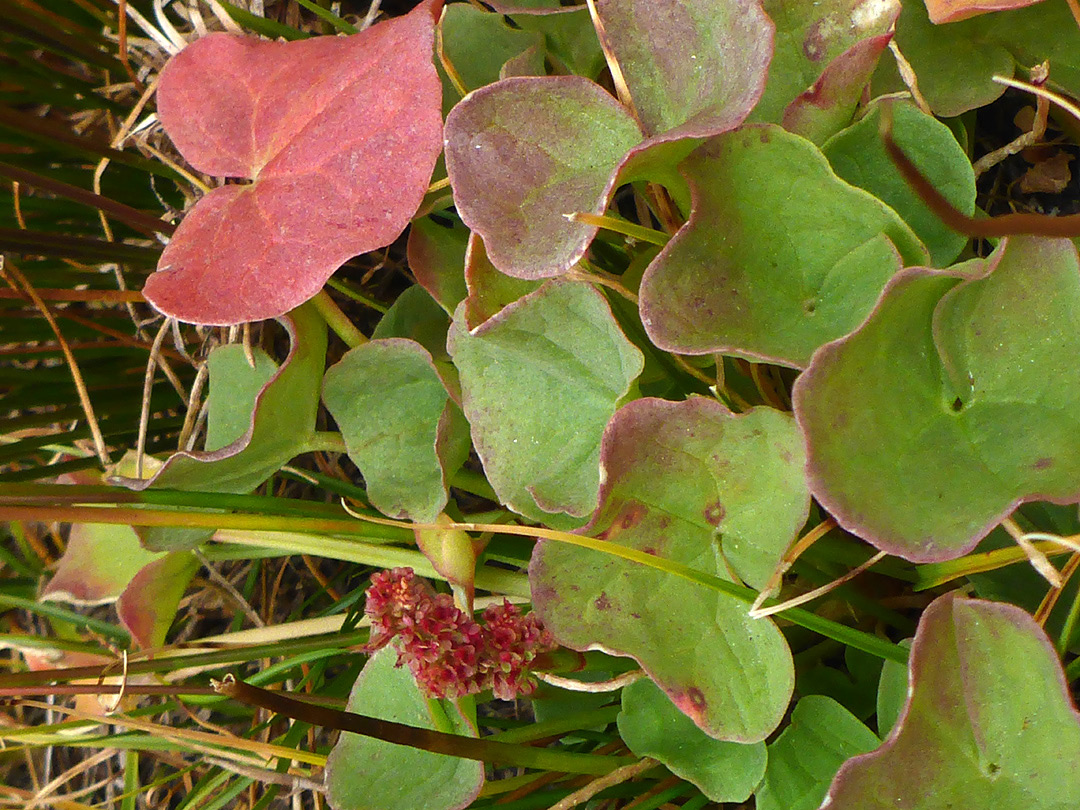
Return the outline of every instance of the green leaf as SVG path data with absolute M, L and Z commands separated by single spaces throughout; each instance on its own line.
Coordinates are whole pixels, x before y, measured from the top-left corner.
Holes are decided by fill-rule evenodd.
M 847 50 L 862 40 L 887 33 L 895 20 L 900 4 L 891 0 L 876 2 L 864 0 L 818 0 L 812 3 L 801 0 L 763 0 L 762 5 L 776 27 L 776 44 L 763 97 L 752 112 L 749 121 L 779 123 L 787 106 L 808 88 L 815 84 L 825 67 Z
M 590 79 L 596 78 L 605 67 L 605 60 L 587 9 L 582 5 L 575 9 L 562 9 L 562 13 L 557 13 L 538 15 L 523 13 L 518 9 L 513 9 L 513 21 L 523 29 L 544 34 L 546 49 L 551 56 L 563 63 L 570 73 Z M 513 5 L 522 6 L 526 4 L 520 2 Z
M 907 666 L 894 661 L 885 660 L 881 670 L 876 703 L 878 736 L 883 739 L 889 736 L 900 716 L 907 698 L 908 689 Z M 899 642 L 910 648 L 910 640 Z
M 877 104 L 862 120 L 830 139 L 822 149 L 836 173 L 844 180 L 873 194 L 900 214 L 929 250 L 933 267 L 945 267 L 955 260 L 968 241 L 967 237 L 951 230 L 923 202 L 900 175 L 886 153 L 879 132 L 881 107 Z M 976 194 L 974 173 L 968 157 L 947 126 L 908 103 L 892 103 L 894 139 L 926 177 L 932 178 L 935 187 L 961 212 L 970 215 L 974 212 Z
M 206 437 L 203 445 L 206 452 L 213 452 L 243 438 L 250 427 L 257 398 L 278 369 L 277 365 L 261 348 L 253 347 L 251 351 L 255 364 L 254 369 L 249 363 L 243 345 L 230 344 L 213 348 L 207 359 L 209 376 Z
M 811 491 L 840 524 L 882 549 L 914 561 L 940 561 L 966 553 L 1023 500 L 1077 501 L 1080 497 L 1080 385 L 1061 370 L 1072 368 L 1080 351 L 1080 338 L 1073 327 L 1080 315 L 1080 262 L 1069 240 L 1017 237 L 1003 241 L 991 257 L 943 272 L 912 268 L 896 276 L 868 321 L 853 334 L 822 349 L 793 389 L 795 412 L 808 440 Z
M 173 454 L 151 478 L 142 480 L 117 475 L 115 481 L 138 491 L 151 487 L 198 492 L 247 493 L 262 483 L 292 458 L 306 450 L 314 438 L 316 417 L 327 343 L 325 323 L 309 303 L 279 319 L 291 335 L 291 348 L 286 360 L 258 394 L 244 434 L 225 446 L 209 451 L 182 451 Z M 176 550 L 195 547 L 206 538 L 204 530 L 164 529 L 150 527 L 140 531 L 145 546 L 153 550 Z M 232 424 L 218 428 L 216 438 L 222 440 L 237 425 L 234 414 L 224 421 Z M 241 371 L 240 391 L 250 393 L 253 381 Z M 237 359 L 229 353 L 227 364 Z
M 423 287 L 415 285 L 403 291 L 381 319 L 372 334 L 372 339 L 406 338 L 416 342 L 436 358 L 446 359 L 445 342 L 450 321 L 443 309 Z
M 1080 757 L 1080 715 L 1074 710 L 1060 662 L 1049 640 L 1027 612 L 1010 605 L 963 598 L 950 593 L 937 599 L 924 613 L 912 647 L 909 699 L 898 724 L 881 748 L 846 762 L 836 777 L 826 800 L 832 810 L 873 810 L 902 807 L 912 810 L 1015 808 L 1038 810 L 1072 810 L 1080 805 L 1080 776 L 1075 765 Z
M 728 560 L 736 570 L 752 568 L 754 580 L 766 575 L 806 519 L 809 501 L 803 474 L 802 440 L 790 416 L 762 407 L 736 417 L 715 401 L 697 397 L 678 403 L 642 398 L 620 408 L 603 436 L 601 505 L 585 534 L 730 579 Z M 793 664 L 785 640 L 771 620 L 749 618 L 745 602 L 669 574 L 595 551 L 542 540 L 535 549 L 529 571 L 534 607 L 561 643 L 575 649 L 598 649 L 635 658 L 669 698 L 707 734 L 723 741 L 758 742 L 780 723 L 793 688 Z
M 328 802 L 334 810 L 453 810 L 466 807 L 475 799 L 484 782 L 484 763 L 429 752 L 350 733 L 342 733 L 328 758 L 325 777 Z M 419 727 L 475 737 L 476 729 L 449 700 L 430 701 L 420 693 L 409 671 L 394 666 L 396 653 L 388 646 L 370 658 L 353 687 L 346 706 L 348 711 Z
M 600 478 L 598 459 L 603 429 L 644 364 L 641 353 L 621 333 L 603 296 L 584 283 L 556 281 L 547 284 L 504 309 L 470 332 L 463 322 L 464 306 L 458 308 L 448 339 L 448 349 L 460 373 L 464 412 L 471 426 L 474 444 L 491 484 L 506 507 L 534 519 L 550 523 L 558 512 L 581 518 L 594 510 Z
M 816 348 L 851 331 L 868 315 L 888 279 L 899 269 L 898 252 L 909 264 L 925 261 L 926 251 L 896 213 L 874 197 L 837 179 L 821 152 L 807 141 L 774 126 L 743 128 L 710 140 L 681 166 L 694 192 L 692 216 L 647 270 L 640 289 L 642 320 L 652 341 L 663 350 L 692 354 L 722 352 L 804 368 Z
M 850 712 L 831 698 L 819 695 L 811 695 L 801 699 L 794 709 L 790 725 L 768 748 L 768 764 L 763 782 L 756 795 L 756 810 L 816 810 L 822 802 L 831 781 L 846 759 L 874 749 L 881 741 Z
M 1065 2 L 1043 2 L 1024 9 L 997 12 L 949 24 L 935 25 L 930 23 L 923 2 L 907 2 L 897 22 L 896 41 L 917 74 L 920 90 L 935 113 L 941 116 L 954 116 L 992 102 L 1005 91 L 1005 87 L 992 81 L 994 75 L 1012 76 L 1017 65 L 1026 70 L 1046 60 L 1050 60 L 1053 82 L 1074 94 L 1080 92 L 1080 31 Z
M 641 134 L 631 115 L 610 95 L 593 82 L 574 76 L 506 79 L 471 93 L 445 119 L 445 158 L 457 209 L 464 223 L 483 237 L 491 262 L 503 272 L 520 278 L 544 278 L 562 274 L 582 257 L 597 228 L 567 221 L 564 215 L 576 212 L 602 213 L 612 190 L 612 174 L 626 152 L 641 141 Z
M 495 82 L 500 79 L 500 71 L 506 63 L 530 49 L 542 49 L 545 38 L 538 32 L 511 28 L 500 15 L 484 11 L 468 4 L 453 4 L 445 7 L 441 21 L 443 49 L 444 56 L 457 72 L 466 90 L 471 91 Z M 443 117 L 462 97 L 446 75 L 440 61 L 435 59 L 443 85 Z
M 634 754 L 657 759 L 676 775 L 694 784 L 713 802 L 742 802 L 749 798 L 766 770 L 766 747 L 764 742 L 747 744 L 718 741 L 706 735 L 649 679 L 643 678 L 622 689 L 622 710 L 617 719 L 620 735 Z
M 451 401 L 428 352 L 410 340 L 393 338 L 372 340 L 353 349 L 326 371 L 322 398 L 342 432 L 349 456 L 363 474 L 370 503 L 386 515 L 425 523 L 433 522 L 448 502 L 448 477 L 462 464 L 468 452 L 468 429 L 457 406 Z

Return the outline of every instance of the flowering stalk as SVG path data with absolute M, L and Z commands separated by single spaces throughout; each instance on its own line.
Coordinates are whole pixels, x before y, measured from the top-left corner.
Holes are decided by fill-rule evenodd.
M 534 690 L 537 684 L 530 676 L 530 667 L 538 655 L 552 651 L 557 647 L 553 637 L 535 614 L 523 616 L 519 608 L 506 601 L 485 609 L 482 625 L 458 608 L 449 594 L 437 594 L 409 568 L 397 568 L 375 574 L 366 595 L 365 613 L 371 621 L 371 637 L 364 651 L 373 652 L 394 641 L 398 654 L 397 666 L 407 665 L 422 691 L 430 697 L 455 698 L 491 689 L 497 699 L 511 699 Z

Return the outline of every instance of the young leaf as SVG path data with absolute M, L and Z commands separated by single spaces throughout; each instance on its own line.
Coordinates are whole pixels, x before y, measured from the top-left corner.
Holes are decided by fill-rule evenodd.
M 601 438 L 606 424 L 642 368 L 642 354 L 621 333 L 603 296 L 586 284 L 555 280 L 519 300 L 471 331 L 463 323 L 464 305 L 459 306 L 448 339 L 448 349 L 460 373 L 464 412 L 471 426 L 474 444 L 492 486 L 507 507 L 538 521 L 551 522 L 560 513 L 580 518 L 594 510 L 600 480 L 599 459 Z
M 426 0 L 410 14 L 381 23 L 355 36 L 314 38 L 282 43 L 218 33 L 196 41 L 171 60 L 162 73 L 158 94 L 159 117 L 177 148 L 196 169 L 213 175 L 250 179 L 252 183 L 223 185 L 204 196 L 182 221 L 143 291 L 158 310 L 184 321 L 221 326 L 278 316 L 311 298 L 339 266 L 349 257 L 390 244 L 401 232 L 423 198 L 440 149 L 440 83 L 431 60 L 434 19 L 442 0 Z
M 790 416 L 762 407 L 736 417 L 715 400 L 696 397 L 680 403 L 640 398 L 620 408 L 604 433 L 601 457 L 602 481 L 599 507 L 585 534 L 678 562 L 719 577 L 730 578 L 728 562 L 760 583 L 805 521 L 810 501 L 803 476 L 802 440 Z M 738 743 L 764 740 L 781 721 L 793 688 L 793 665 L 784 637 L 770 620 L 749 618 L 746 603 L 672 575 L 594 551 L 542 540 L 534 551 L 529 571 L 534 607 L 559 642 L 574 649 L 597 649 L 635 658 L 669 698 L 709 736 Z
M 1030 499 L 1069 503 L 1080 499 L 1080 386 L 1061 370 L 1071 368 L 1080 352 L 1080 338 L 1073 327 L 1080 315 L 1080 261 L 1070 240 L 1018 237 L 1004 240 L 991 257 L 943 273 L 913 267 L 893 279 L 870 318 L 854 333 L 822 348 L 794 388 L 795 415 L 807 437 L 811 490 L 841 525 L 882 549 L 914 561 L 948 560 L 966 553 L 1019 504 Z
M 353 349 L 326 372 L 323 385 L 323 400 L 341 429 L 349 456 L 363 474 L 371 503 L 385 515 L 425 523 L 433 522 L 448 502 L 448 478 L 463 463 L 468 453 L 468 428 L 458 407 L 451 401 L 428 352 L 413 341 L 393 338 L 372 340 Z
M 868 85 L 881 56 L 887 48 L 893 35 L 883 34 L 857 42 L 829 63 L 813 86 L 799 95 L 785 108 L 781 122 L 786 130 L 801 135 L 819 146 L 849 124 Z
M 622 709 L 617 719 L 620 736 L 635 755 L 657 759 L 676 775 L 694 784 L 713 802 L 742 802 L 749 798 L 764 774 L 766 765 L 766 747 L 764 742 L 746 744 L 718 741 L 706 735 L 649 679 L 643 677 L 622 690 Z
M 752 126 L 713 138 L 683 163 L 682 170 L 693 190 L 692 216 L 646 271 L 640 287 L 642 321 L 652 341 L 664 350 L 693 354 L 725 352 L 804 368 L 817 347 L 854 329 L 872 308 L 887 280 L 900 268 L 898 253 L 909 262 L 926 261 L 925 251 L 912 232 L 892 210 L 866 192 L 847 185 L 833 174 L 822 154 L 810 143 L 775 126 Z
M 342 733 L 327 760 L 325 779 L 329 804 L 335 810 L 457 810 L 472 804 L 484 782 L 484 763 L 394 744 L 350 733 Z M 476 737 L 476 730 L 450 700 L 429 700 L 421 694 L 408 669 L 395 667 L 396 652 L 388 646 L 371 657 L 354 685 L 346 706 L 348 711 L 419 727 Z
M 1059 659 L 1044 632 L 1026 612 L 1012 605 L 962 598 L 951 592 L 934 601 L 924 613 L 912 647 L 907 707 L 887 740 L 879 749 L 846 761 L 830 787 L 824 805 L 834 810 L 875 810 L 900 807 L 925 810 L 947 807 L 968 810 L 995 807 L 1031 808 L 1035 810 L 1070 810 L 1080 805 L 1080 778 L 1075 765 L 1080 756 L 1080 716 L 1073 706 Z

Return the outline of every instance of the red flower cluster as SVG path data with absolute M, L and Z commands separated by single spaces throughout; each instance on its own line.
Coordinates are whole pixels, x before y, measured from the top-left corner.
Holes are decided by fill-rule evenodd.
M 496 698 L 513 699 L 519 694 L 530 694 L 535 688 L 535 683 L 529 676 L 529 666 L 538 654 L 552 650 L 557 646 L 551 634 L 534 614 L 522 616 L 520 609 L 506 601 L 485 610 L 482 625 L 456 607 L 450 594 L 437 594 L 408 567 L 374 574 L 366 596 L 365 614 L 371 621 L 372 633 L 364 651 L 374 652 L 397 638 L 398 666 L 408 665 L 422 691 L 429 696 L 454 698 L 491 689 Z

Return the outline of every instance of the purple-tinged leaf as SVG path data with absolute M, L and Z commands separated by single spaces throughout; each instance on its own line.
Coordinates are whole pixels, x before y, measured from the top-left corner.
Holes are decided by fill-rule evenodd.
M 349 733 L 342 733 L 327 760 L 325 777 L 328 804 L 335 810 L 457 810 L 471 805 L 484 783 L 484 767 L 482 762 L 458 758 Z M 475 737 L 478 733 L 473 725 L 450 700 L 431 700 L 422 695 L 408 669 L 395 667 L 396 652 L 388 646 L 371 656 L 357 679 L 346 704 L 348 711 L 418 727 Z
M 808 443 L 808 470 L 813 494 L 842 526 L 889 553 L 922 563 L 962 556 L 1021 503 L 1032 499 L 1072 504 L 1080 499 L 1080 385 L 1061 370 L 1072 368 L 1080 352 L 1080 338 L 1073 327 L 1080 317 L 1080 261 L 1070 240 L 1016 237 L 1004 240 L 990 257 L 940 272 L 914 267 L 894 277 L 870 317 L 857 331 L 822 348 L 793 390 L 795 413 Z
M 467 295 L 464 273 L 465 250 L 470 233 L 456 218 L 447 228 L 440 224 L 431 217 L 424 217 L 413 222 L 409 234 L 407 246 L 407 262 L 417 281 L 450 316 L 459 302 Z
M 117 601 L 116 608 L 120 622 L 131 633 L 132 637 L 142 649 L 154 649 L 164 645 L 167 633 L 175 618 L 180 601 L 190 581 L 200 566 L 198 558 L 192 552 L 175 552 L 166 555 L 144 567 L 134 576 Z
M 863 40 L 884 35 L 890 31 L 901 9 L 899 0 L 776 0 L 762 0 L 762 5 L 776 27 L 776 46 L 763 96 L 748 120 L 759 122 L 779 123 L 788 105 L 818 82 L 823 70 L 843 53 Z
M 951 593 L 939 598 L 924 612 L 912 647 L 907 707 L 882 747 L 845 762 L 832 784 L 822 806 L 834 810 L 914 810 L 1010 808 L 1037 810 L 1072 810 L 1080 805 L 1080 716 L 1074 708 L 1059 659 L 1044 632 L 1025 611 L 1011 605 L 964 598 Z
M 414 341 L 393 338 L 372 340 L 353 349 L 326 371 L 323 387 L 323 400 L 342 432 L 348 453 L 363 475 L 371 504 L 389 517 L 429 523 L 434 521 L 448 502 L 448 478 L 461 466 L 468 454 L 468 428 L 457 406 L 452 402 L 428 352 Z
M 774 27 L 757 0 L 597 0 L 596 9 L 603 26 L 603 35 L 626 80 L 634 106 L 650 144 L 661 141 L 707 137 L 723 133 L 739 125 L 761 97 L 772 52 Z
M 618 403 L 643 368 L 642 354 L 623 336 L 603 296 L 586 283 L 553 281 L 505 308 L 472 331 L 463 324 L 464 306 L 459 307 L 448 337 L 448 349 L 460 374 L 464 412 L 471 426 L 473 442 L 492 487 L 506 507 L 538 521 L 568 525 L 567 514 L 580 519 L 594 510 L 600 481 L 599 457 L 602 434 Z
M 537 290 L 542 282 L 515 278 L 502 273 L 493 266 L 487 256 L 483 240 L 473 232 L 469 239 L 465 260 L 465 277 L 468 293 L 465 300 L 464 319 L 467 328 L 472 330 L 499 312 L 506 306 Z
M 506 79 L 472 92 L 448 114 L 445 129 L 446 163 L 457 209 L 463 221 L 483 238 L 492 264 L 503 272 L 520 278 L 535 279 L 561 275 L 583 256 L 597 229 L 568 221 L 564 215 L 580 211 L 602 213 L 612 190 L 612 174 L 626 152 L 641 140 L 641 133 L 628 112 L 598 85 L 577 76 Z
M 115 604 L 120 623 L 129 631 L 140 650 L 160 647 L 174 619 L 179 601 L 198 566 L 196 558 L 189 553 L 165 554 L 144 549 L 135 530 L 128 526 L 109 524 L 72 524 L 67 546 L 55 574 L 39 595 L 42 600 L 60 601 L 79 606 Z
M 441 87 L 431 59 L 434 21 L 442 0 L 426 0 L 410 14 L 375 25 L 358 35 L 275 42 L 221 33 L 202 38 L 181 51 L 163 70 L 157 94 L 159 117 L 175 145 L 193 167 L 208 174 L 252 180 L 250 184 L 228 184 L 208 192 L 184 218 L 143 290 L 148 300 L 161 311 L 180 320 L 204 324 L 227 325 L 279 316 L 315 295 L 331 275 L 349 257 L 387 245 L 399 235 L 424 197 L 439 151 Z
M 999 11 L 1019 9 L 1043 1 L 1041 0 L 924 0 L 930 21 L 936 25 L 955 22 L 986 13 Z
M 67 546 L 53 576 L 41 591 L 40 599 L 60 601 L 79 606 L 92 606 L 112 603 L 118 598 L 140 569 L 161 558 L 164 554 L 145 550 L 141 545 L 138 534 L 130 526 L 107 524 L 72 524 Z
M 641 398 L 621 407 L 605 431 L 601 454 L 602 484 L 598 511 L 583 533 L 693 567 L 714 576 L 729 578 L 729 565 L 752 582 L 762 583 L 806 519 L 810 500 L 804 479 L 802 439 L 791 416 L 763 407 L 736 416 L 714 400 L 695 397 L 680 403 Z M 559 642 L 576 650 L 596 649 L 635 658 L 666 695 L 707 734 L 723 741 L 758 742 L 772 732 L 783 716 L 793 689 L 793 663 L 784 637 L 770 620 L 749 618 L 745 602 L 666 573 L 599 552 L 542 540 L 534 551 L 529 571 L 534 607 Z
M 881 55 L 887 48 L 892 35 L 884 34 L 863 40 L 853 45 L 830 62 L 813 86 L 794 99 L 785 109 L 781 123 L 789 131 L 800 135 L 820 146 L 829 138 L 851 123 L 852 117 L 869 83 Z
M 687 354 L 721 352 L 803 368 L 819 346 L 852 330 L 867 316 L 888 279 L 900 268 L 900 256 L 910 262 L 926 261 L 926 251 L 896 213 L 868 193 L 848 185 L 834 175 L 822 153 L 806 140 L 774 126 L 751 126 L 714 138 L 685 161 L 681 168 L 692 189 L 692 216 L 646 271 L 639 291 L 642 320 L 651 340 L 662 349 Z

